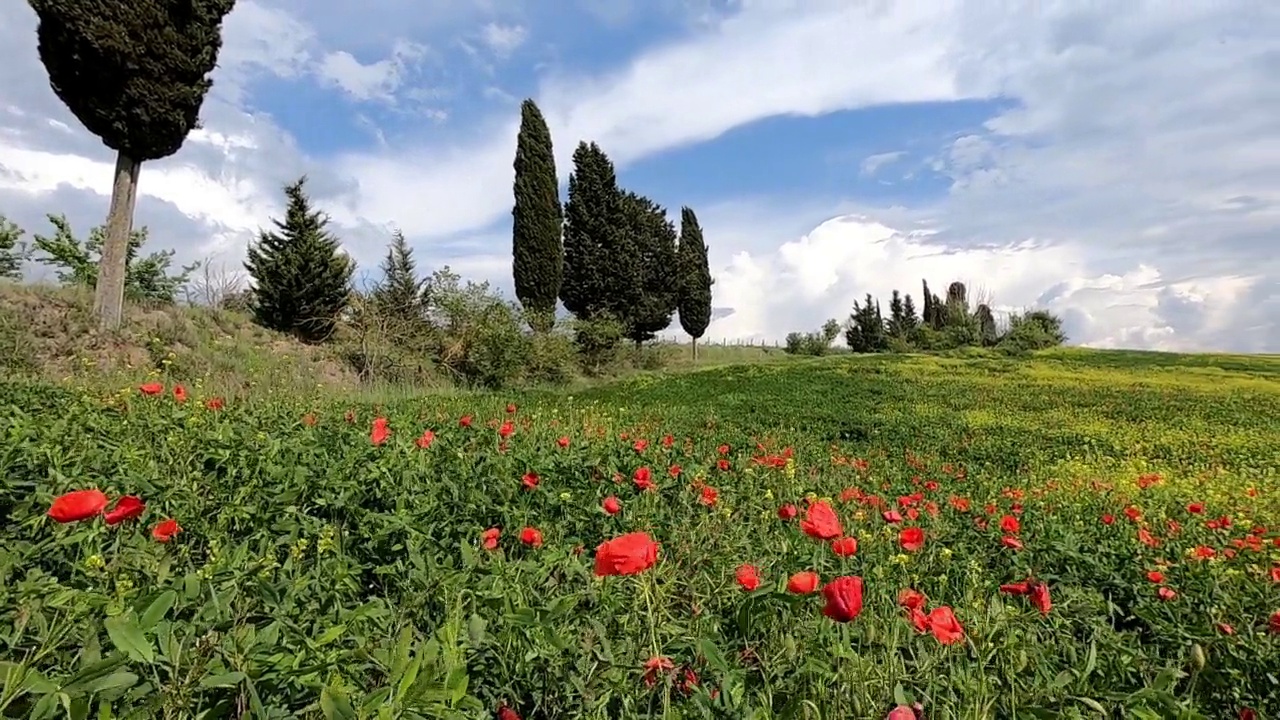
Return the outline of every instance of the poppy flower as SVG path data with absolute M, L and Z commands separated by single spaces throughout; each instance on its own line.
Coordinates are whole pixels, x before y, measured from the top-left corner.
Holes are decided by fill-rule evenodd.
M 1203 513 L 1204 509 L 1204 504 L 1196 502 L 1197 503 L 1189 503 L 1186 507 L 1187 512 L 1193 514 L 1199 514 Z
M 668 473 L 671 478 L 677 478 L 681 475 L 682 471 L 682 467 L 677 464 L 672 464 L 669 468 Z
M 1247 707 L 1242 707 L 1238 712 L 1238 720 L 1257 720 L 1257 713 L 1253 708 Z
M 796 594 L 807 595 L 816 591 L 820 583 L 820 579 L 817 573 L 810 571 L 802 571 L 794 574 L 788 579 L 787 586 L 787 591 Z
M 671 448 L 674 442 L 674 438 L 671 434 L 667 434 L 662 438 L 662 443 L 665 448 Z
M 1164 582 L 1165 577 L 1163 573 L 1159 571 L 1150 571 L 1146 574 L 1146 578 L 1151 582 L 1155 584 L 1160 584 Z
M 909 527 L 903 529 L 899 534 L 899 543 L 902 548 L 909 552 L 915 552 L 923 548 L 924 542 L 924 533 L 922 529 L 918 527 Z
M 139 391 L 144 395 L 153 396 L 161 394 L 164 390 L 163 384 L 156 382 L 152 382 L 148 383 L 144 383 L 138 387 Z
M 757 568 L 750 564 L 743 564 L 736 569 L 735 576 L 736 580 L 743 589 L 749 592 L 758 589 L 761 583 Z
M 928 615 L 929 629 L 937 640 L 946 646 L 964 639 L 964 632 L 963 628 L 949 606 L 940 606 L 932 610 Z
M 373 445 L 378 446 L 384 444 L 390 435 L 390 431 L 388 427 L 388 420 L 383 417 L 378 417 L 373 421 L 370 434 L 370 440 Z
M 1115 517 L 1110 514 L 1103 514 L 1100 519 L 1103 524 L 1108 526 L 1112 525 L 1115 521 Z
M 88 519 L 102 514 L 108 503 L 108 499 L 102 491 L 95 489 L 89 489 L 69 492 L 55 498 L 48 512 L 48 516 L 58 523 L 68 523 Z
M 652 687 L 656 684 L 659 673 L 668 673 L 674 669 L 674 665 L 667 657 L 655 656 L 646 661 L 643 666 L 645 671 L 643 675 L 643 681 L 647 687 Z
M 1001 542 L 1003 546 L 1016 550 L 1020 550 L 1024 547 L 1022 542 L 1018 538 L 1011 535 L 1006 535 L 1002 537 Z
M 499 528 L 489 528 L 482 532 L 482 547 L 487 550 L 496 550 L 499 544 L 500 532 Z
M 470 428 L 473 423 L 473 419 L 471 415 L 463 415 L 459 420 L 459 427 Z
M 522 720 L 521 716 L 513 709 L 504 704 L 500 706 L 497 712 L 497 720 Z
M 1028 594 L 1033 607 L 1037 608 L 1043 615 L 1047 615 L 1052 609 L 1052 603 L 1049 591 L 1048 585 L 1042 582 L 1030 583 Z
M 182 531 L 182 529 L 175 519 L 170 518 L 160 521 L 152 530 L 152 537 L 157 541 L 163 543 L 168 543 L 174 536 Z
M 1280 610 L 1275 610 L 1269 617 L 1268 623 L 1270 632 L 1274 634 L 1280 634 Z
M 415 440 L 416 446 L 422 449 L 427 449 L 433 444 L 435 437 L 435 433 L 431 430 L 427 428 L 420 437 Z
M 798 514 L 798 508 L 793 504 L 785 504 L 778 508 L 777 514 L 780 519 L 784 521 L 788 521 L 795 518 Z
M 803 532 L 811 537 L 822 540 L 830 540 L 838 537 L 843 534 L 840 522 L 835 512 L 827 502 L 820 500 L 813 503 L 807 508 L 805 517 L 801 522 L 800 526 Z
M 1020 530 L 1020 523 L 1017 517 L 1010 515 L 1004 515 L 1000 521 L 1000 528 L 1002 532 L 1009 534 L 1017 534 Z
M 1167 587 L 1161 587 L 1157 589 L 1157 594 L 1160 600 L 1165 601 L 1171 601 L 1177 598 L 1177 592 Z
M 726 472 L 730 470 L 730 464 L 728 460 L 723 458 L 716 461 L 717 469 L 723 472 Z
M 105 513 L 105 520 L 108 525 L 115 525 L 125 521 L 135 519 L 143 514 L 146 504 L 138 497 L 130 495 L 121 497 L 113 508 Z
M 1270 571 L 1270 578 L 1273 582 L 1280 583 L 1280 566 L 1275 566 Z
M 832 551 L 838 556 L 843 557 L 847 557 L 855 555 L 858 548 L 857 538 L 845 536 L 837 539 L 831 542 Z
M 567 448 L 570 443 L 570 438 L 567 436 L 561 436 L 557 441 L 557 445 L 561 448 Z
M 315 414 L 311 413 L 306 413 L 301 419 L 302 424 L 308 427 L 312 427 L 316 424 L 317 420 Z
M 175 385 L 173 388 L 173 395 L 176 402 L 185 403 L 189 397 L 184 386 L 180 385 Z
M 215 411 L 223 409 L 225 403 L 222 397 L 212 397 L 205 400 L 204 406 L 208 410 Z
M 507 414 L 514 414 L 517 410 L 517 406 L 513 403 L 509 403 L 505 409 Z
M 619 499 L 614 496 L 609 496 L 602 501 L 601 508 L 609 515 L 615 515 L 622 510 L 622 505 Z
M 1223 634 L 1228 635 L 1234 635 L 1235 631 L 1233 627 L 1229 624 L 1221 622 L 1215 623 L 1216 629 Z
M 643 453 L 647 448 L 649 443 L 647 439 L 640 439 L 635 441 L 633 445 L 633 449 L 638 453 Z
M 708 486 L 703 486 L 701 490 L 701 494 L 699 498 L 700 503 L 708 507 L 712 507 L 717 503 L 718 497 L 718 492 L 715 488 Z
M 514 423 L 507 421 L 502 423 L 498 430 L 498 435 L 503 439 L 509 438 L 514 432 Z
M 534 472 L 526 472 L 522 477 L 522 484 L 526 489 L 533 490 L 537 488 L 540 482 L 539 476 Z
M 886 715 L 885 720 L 917 720 L 917 716 L 915 712 L 911 707 L 904 705 L 897 705 Z
M 882 517 L 885 522 L 891 524 L 896 524 L 901 522 L 903 518 L 899 512 L 895 510 L 889 510 L 882 513 Z
M 905 588 L 899 592 L 898 600 L 898 604 L 903 607 L 909 609 L 922 609 L 926 605 L 927 599 L 923 593 L 911 588 Z
M 717 449 L 718 455 L 727 455 L 730 451 L 730 446 L 726 444 L 721 444 Z
M 635 575 L 651 567 L 657 560 L 659 546 L 645 532 L 632 532 L 601 543 L 596 550 L 594 572 L 595 576 Z
M 638 490 L 645 491 L 654 490 L 656 486 L 652 479 L 652 474 L 650 469 L 646 466 L 642 466 L 634 471 L 633 476 L 633 481 Z
M 862 578 L 858 576 L 840 576 L 823 586 L 822 592 L 826 602 L 823 612 L 824 615 L 838 622 L 849 622 L 856 618 L 862 610 L 863 590 Z
M 528 545 L 536 549 L 543 545 L 543 535 L 539 530 L 532 527 L 526 527 L 521 531 L 520 540 L 523 544 Z

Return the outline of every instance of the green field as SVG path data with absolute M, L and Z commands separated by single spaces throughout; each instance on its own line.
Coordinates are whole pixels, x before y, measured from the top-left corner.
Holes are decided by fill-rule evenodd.
M 105 390 L 0 382 L 0 714 L 4 717 L 168 717 L 531 718 L 883 718 L 896 704 L 921 704 L 926 718 L 1235 718 L 1246 707 L 1260 718 L 1280 717 L 1280 423 L 1280 358 L 1058 350 L 1030 359 L 845 356 L 651 374 L 573 391 L 413 396 L 246 394 L 212 410 L 196 388 L 185 402 L 130 386 Z M 102 516 L 59 524 L 47 516 L 56 495 L 89 488 L 145 501 L 145 514 L 110 526 Z M 599 575 L 603 542 L 636 531 L 659 543 L 656 561 L 631 575 Z M 807 535 L 802 520 L 828 505 L 857 550 Z M 1053 607 L 1041 613 L 1031 595 L 1000 591 L 1026 580 L 1047 589 Z M 813 594 L 788 592 L 788 577 L 806 570 L 821 577 Z M 923 621 L 899 602 L 907 588 L 926 596 Z M 182 529 L 166 543 L 155 540 L 153 527 L 171 517 Z M 861 613 L 851 613 L 848 580 L 862 578 Z M 377 444 L 376 418 L 385 418 L 390 435 Z M 601 509 L 609 495 L 622 504 L 616 516 Z M 541 543 L 521 542 L 524 528 L 539 530 Z M 792 504 L 799 517 L 783 520 L 778 508 Z M 646 468 L 653 490 L 636 487 Z

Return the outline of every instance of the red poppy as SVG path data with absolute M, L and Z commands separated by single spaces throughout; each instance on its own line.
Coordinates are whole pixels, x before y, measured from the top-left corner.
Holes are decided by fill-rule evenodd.
M 1134 506 L 1129 506 L 1125 508 L 1124 513 L 1130 520 L 1136 522 L 1141 519 L 1142 515 L 1140 510 Z
M 1150 571 L 1146 574 L 1146 578 L 1151 582 L 1155 584 L 1160 584 L 1164 582 L 1165 577 L 1163 573 L 1159 571 Z
M 712 507 L 717 503 L 718 497 L 718 492 L 715 488 L 708 486 L 702 486 L 701 493 L 699 500 L 700 503 L 708 507 Z
M 594 572 L 596 576 L 635 575 L 653 566 L 657 559 L 659 546 L 645 532 L 632 532 L 601 543 L 596 550 Z
M 1280 583 L 1280 566 L 1275 566 L 1270 571 L 1270 578 L 1273 582 Z
M 929 615 L 925 613 L 922 607 L 910 607 L 906 609 L 907 611 L 907 620 L 918 633 L 924 633 L 929 631 Z
M 156 382 L 151 382 L 140 385 L 138 388 L 141 393 L 145 395 L 153 396 L 161 394 L 164 390 L 163 384 Z
M 902 548 L 909 552 L 915 552 L 923 548 L 924 542 L 924 533 L 922 529 L 918 527 L 909 527 L 903 529 L 899 535 L 899 543 Z
M 1249 707 L 1242 707 L 1238 712 L 1238 720 L 1257 720 L 1257 714 L 1255 710 Z
M 182 531 L 182 529 L 175 519 L 170 518 L 160 521 L 152 530 L 152 537 L 157 541 L 163 543 L 168 543 L 174 536 Z
M 1100 519 L 1103 524 L 1109 526 L 1113 524 L 1115 520 L 1114 516 L 1110 514 L 1103 514 Z
M 761 583 L 757 568 L 750 564 L 743 564 L 736 569 L 735 576 L 736 580 L 743 589 L 749 592 L 758 589 Z
M 1016 550 L 1019 550 L 1023 548 L 1023 543 L 1018 538 L 1011 535 L 1004 535 L 1001 540 L 1003 546 Z
M 1203 503 L 1196 502 L 1194 503 L 1189 503 L 1186 507 L 1187 512 L 1194 514 L 1198 514 L 1203 513 L 1205 508 Z
M 926 595 L 912 588 L 905 588 L 899 592 L 898 601 L 899 605 L 908 609 L 923 609 L 927 601 Z
M 499 544 L 500 532 L 499 528 L 489 528 L 482 532 L 482 547 L 487 550 L 496 550 Z
M 797 507 L 793 504 L 786 504 L 778 508 L 777 515 L 781 520 L 788 521 L 795 518 L 798 513 Z
M 827 502 L 820 500 L 813 503 L 807 508 L 805 517 L 801 522 L 800 526 L 803 532 L 813 538 L 824 540 L 835 539 L 843 534 L 841 524 L 835 512 Z
M 1272 634 L 1280 634 L 1280 610 L 1275 610 L 1269 617 L 1269 629 Z
M 602 509 L 609 515 L 615 515 L 622 510 L 622 505 L 618 498 L 614 496 L 608 496 L 602 502 Z
M 831 544 L 832 550 L 837 556 L 844 557 L 852 556 L 856 554 L 858 547 L 857 538 L 845 536 L 834 540 Z
M 1235 631 L 1233 626 L 1223 622 L 1215 623 L 1215 627 L 1222 633 L 1226 635 L 1234 635 Z
M 682 468 L 679 464 L 674 464 L 670 466 L 668 471 L 671 478 L 676 478 L 680 476 L 682 472 Z
M 1171 601 L 1177 598 L 1177 592 L 1167 587 L 1161 587 L 1157 589 L 1157 594 L 1160 600 L 1165 601 Z
M 537 488 L 540 482 L 539 476 L 534 472 L 530 471 L 525 473 L 522 477 L 522 484 L 526 489 L 533 490 Z
M 929 628 L 936 639 L 943 644 L 949 645 L 964 639 L 964 630 L 949 606 L 941 606 L 932 610 L 928 615 Z
M 647 448 L 649 443 L 647 439 L 637 439 L 633 445 L 633 449 L 638 453 L 643 453 Z
M 1017 517 L 1010 515 L 1004 515 L 1000 521 L 1000 528 L 1002 532 L 1009 534 L 1017 534 L 1020 530 L 1020 523 Z
M 467 428 L 471 427 L 473 423 L 473 419 L 471 415 L 463 415 L 459 420 L 459 426 L 462 427 Z
M 532 527 L 525 527 L 522 531 L 520 537 L 521 542 L 534 548 L 540 548 L 543 544 L 543 535 L 539 530 Z
M 188 397 L 185 387 L 179 384 L 173 387 L 173 395 L 175 400 L 180 403 L 184 403 L 187 401 Z
M 638 490 L 643 491 L 655 490 L 656 486 L 652 479 L 652 474 L 650 469 L 646 466 L 642 466 L 633 472 L 633 481 Z
M 718 455 L 727 455 L 730 451 L 730 446 L 726 444 L 721 444 L 717 449 Z
M 506 414 L 514 414 L 517 410 L 517 406 L 513 403 L 509 403 L 506 407 Z
M 817 573 L 810 571 L 802 571 L 794 574 L 789 578 L 787 585 L 788 592 L 801 595 L 810 594 L 816 591 L 820 583 L 820 579 Z
M 377 417 L 373 422 L 370 435 L 370 440 L 373 445 L 378 446 L 384 444 L 390 435 L 390 431 L 388 427 L 388 420 L 383 417 Z
M 63 523 L 70 523 L 95 517 L 103 513 L 108 503 L 106 495 L 98 489 L 88 489 L 69 492 L 54 498 L 47 515 L 56 522 Z
M 498 430 L 499 438 L 505 439 L 509 438 L 514 432 L 514 423 L 507 421 L 502 423 Z
M 862 610 L 863 582 L 860 576 L 842 576 L 836 578 L 824 586 L 822 591 L 826 604 L 823 610 L 824 615 L 838 622 L 849 622 L 856 618 Z
M 967 513 L 971 508 L 971 503 L 968 498 L 952 496 L 949 500 L 949 502 L 954 509 L 962 513 Z
M 1049 591 L 1048 585 L 1042 582 L 1039 582 L 1030 584 L 1028 594 L 1030 598 L 1032 605 L 1038 609 L 1043 615 L 1047 615 L 1052 609 L 1052 603 Z
M 723 458 L 716 461 L 717 469 L 721 471 L 726 472 L 730 470 L 730 464 L 728 460 Z
M 145 509 L 145 503 L 138 497 L 130 495 L 121 497 L 113 508 L 105 513 L 105 520 L 108 525 L 115 525 L 125 521 L 135 519 L 141 516 Z
M 557 441 L 557 445 L 561 448 L 567 448 L 570 443 L 570 438 L 567 436 L 561 436 Z
M 655 656 L 646 661 L 643 666 L 645 671 L 643 675 L 643 681 L 647 687 L 652 687 L 656 684 L 658 675 L 668 673 L 674 669 L 674 665 L 667 657 Z
M 666 434 L 662 439 L 662 443 L 665 448 L 671 448 L 674 442 L 674 437 L 670 434 Z
M 904 517 L 896 510 L 889 510 L 882 513 L 883 520 L 887 523 L 893 524 L 900 523 Z
M 211 397 L 206 400 L 204 404 L 205 408 L 212 411 L 222 410 L 225 404 L 223 398 L 219 397 Z
M 501 705 L 497 712 L 497 720 L 522 720 L 521 716 L 513 709 L 505 705 Z
M 917 720 L 917 716 L 915 712 L 911 707 L 904 705 L 897 705 L 891 710 L 885 718 L 885 720 Z

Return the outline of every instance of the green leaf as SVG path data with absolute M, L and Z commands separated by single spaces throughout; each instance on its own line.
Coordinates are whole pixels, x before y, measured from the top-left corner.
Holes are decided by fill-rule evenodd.
M 732 670 L 714 643 L 709 638 L 701 638 L 698 644 L 699 652 L 713 668 L 723 675 L 729 675 Z
M 134 661 L 150 664 L 154 662 L 155 657 L 154 650 L 150 642 L 143 633 L 132 613 L 108 618 L 104 623 L 109 637 L 116 649 Z
M 125 671 L 120 671 L 92 681 L 84 685 L 85 690 L 89 693 L 95 693 L 115 689 L 125 689 L 131 687 L 136 684 L 139 678 L 136 674 Z
M 142 615 L 140 625 L 143 630 L 151 630 L 170 611 L 177 599 L 177 593 L 170 589 L 159 594 Z
M 357 713 L 345 694 L 338 690 L 327 686 L 322 688 L 319 702 L 322 712 L 327 720 L 358 720 Z
M 210 688 L 232 687 L 237 685 L 244 681 L 247 676 L 242 672 L 235 671 L 203 678 L 199 683 L 201 687 Z
M 323 633 L 320 637 L 315 640 L 316 646 L 324 646 L 336 640 L 345 634 L 348 628 L 344 623 L 331 628 Z

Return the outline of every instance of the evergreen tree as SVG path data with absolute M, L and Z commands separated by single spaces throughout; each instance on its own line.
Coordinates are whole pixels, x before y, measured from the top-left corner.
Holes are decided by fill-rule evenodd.
M 19 242 L 25 231 L 0 214 L 0 278 L 15 279 L 20 279 L 22 264 L 27 258 L 27 252 L 25 246 Z
M 570 175 L 563 236 L 563 279 L 560 290 L 560 298 L 566 309 L 580 320 L 594 320 L 618 307 L 628 307 L 637 293 L 624 291 L 622 298 L 612 296 L 613 291 L 630 284 L 636 273 L 634 258 L 621 251 L 626 239 L 621 197 L 612 163 L 595 143 L 580 142 L 573 155 L 574 172 Z
M 372 297 L 379 310 L 387 316 L 403 320 L 406 324 L 420 322 L 426 315 L 425 279 L 418 278 L 412 252 L 402 232 L 397 230 L 394 234 L 386 255 L 380 267 L 383 277 L 372 293 Z
M 991 347 L 997 344 L 999 339 L 999 335 L 993 313 L 988 305 L 984 303 L 977 306 L 975 313 L 975 318 L 978 325 L 979 333 L 981 344 L 985 347 Z
M 882 352 L 888 349 L 888 338 L 883 317 L 878 303 L 869 292 L 861 305 L 855 300 L 852 312 L 846 326 L 846 342 L 852 351 L 858 353 Z
M 621 200 L 626 221 L 626 252 L 634 254 L 639 273 L 628 281 L 640 291 L 632 307 L 618 309 L 615 314 L 624 319 L 625 335 L 638 346 L 669 326 L 679 298 L 679 275 L 677 261 L 677 235 L 673 224 L 668 220 L 664 209 L 648 198 L 632 192 L 626 192 Z
M 943 312 L 944 316 L 942 320 L 943 324 L 956 325 L 965 324 L 969 318 L 969 310 L 967 302 L 967 291 L 965 285 L 961 282 L 956 281 L 951 283 L 948 287 L 946 300 Z
M 268 328 L 291 333 L 307 342 L 321 342 L 332 334 L 339 316 L 347 307 L 354 264 L 340 249 L 339 241 L 325 229 L 330 219 L 322 212 L 314 209 L 304 189 L 306 177 L 285 187 L 287 206 L 284 221 L 273 220 L 278 232 L 260 231 L 258 242 L 250 245 L 245 265 L 254 283 L 254 314 L 258 323 Z
M 96 0 L 28 0 L 38 19 L 37 33 L 38 51 L 54 92 L 85 127 L 117 153 L 112 194 L 95 293 L 94 311 L 102 328 L 114 328 L 120 324 L 140 163 L 174 155 L 196 123 L 221 46 L 221 24 L 235 0 Z
M 514 164 L 515 169 L 513 219 L 513 271 L 515 291 L 535 331 L 546 332 L 554 325 L 556 303 L 563 279 L 564 251 L 561 238 L 562 216 L 551 136 L 545 120 L 533 100 L 527 98 L 521 105 L 521 121 Z
M 910 338 L 915 335 L 920 324 L 920 319 L 917 314 L 914 302 L 910 294 L 905 294 L 903 302 L 903 326 L 905 337 Z
M 79 285 L 92 289 L 96 287 L 101 264 L 100 258 L 105 240 L 105 229 L 101 226 L 92 228 L 87 239 L 83 241 L 75 237 L 66 216 L 49 214 L 48 219 L 55 229 L 52 236 L 34 235 L 33 248 L 41 253 L 35 261 L 56 268 L 55 274 L 64 285 Z M 155 252 L 145 256 L 138 255 L 148 236 L 147 227 L 131 230 L 126 252 L 125 296 L 132 302 L 165 305 L 173 303 L 179 290 L 199 266 L 198 262 L 182 268 L 180 273 L 170 276 L 169 269 L 175 250 Z
M 922 280 L 922 296 L 923 300 L 922 317 L 923 325 L 931 327 L 934 325 L 934 305 L 932 301 L 933 297 L 930 291 L 926 280 Z
M 906 336 L 906 326 L 904 304 L 900 293 L 896 288 L 892 292 L 890 307 L 890 317 L 887 328 L 887 332 L 891 337 L 902 338 Z
M 711 318 L 712 288 L 713 282 L 709 272 L 708 253 L 697 217 L 690 207 L 681 207 L 681 225 L 677 259 L 679 288 L 678 307 L 679 321 L 685 332 L 691 337 L 693 358 L 697 360 L 697 341 L 705 333 Z

